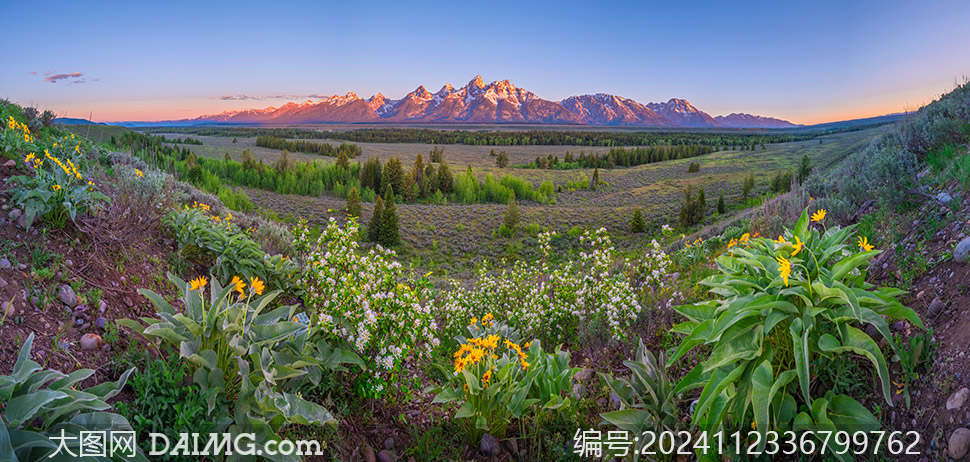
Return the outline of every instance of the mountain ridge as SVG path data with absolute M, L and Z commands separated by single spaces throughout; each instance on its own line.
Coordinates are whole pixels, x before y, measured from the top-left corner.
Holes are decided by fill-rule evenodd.
M 278 107 L 236 110 L 173 121 L 181 123 L 271 123 L 275 124 L 312 123 L 383 123 L 484 124 L 548 124 L 637 127 L 706 128 L 791 128 L 801 126 L 778 118 L 740 113 L 715 117 L 695 107 L 687 100 L 676 98 L 660 103 L 643 103 L 616 95 L 602 93 L 571 96 L 559 101 L 545 100 L 529 90 L 517 87 L 507 79 L 486 84 L 479 74 L 459 89 L 448 83 L 432 94 L 423 84 L 399 99 L 391 99 L 380 93 L 365 99 L 352 92 L 299 103 L 290 102 Z

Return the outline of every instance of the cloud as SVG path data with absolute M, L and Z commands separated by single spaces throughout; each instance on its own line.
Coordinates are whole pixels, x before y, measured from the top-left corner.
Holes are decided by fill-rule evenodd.
M 45 82 L 56 83 L 61 80 L 68 79 L 76 79 L 70 82 L 72 83 L 84 83 L 83 73 L 79 72 L 70 73 L 50 74 L 48 70 L 48 75 L 44 79 Z
M 254 100 L 258 101 L 279 99 L 280 100 L 320 99 L 328 98 L 329 95 L 312 94 L 298 95 L 288 95 L 282 94 L 257 96 L 241 94 L 237 95 L 224 95 L 216 97 L 211 97 L 208 99 L 216 99 L 226 101 L 233 101 Z

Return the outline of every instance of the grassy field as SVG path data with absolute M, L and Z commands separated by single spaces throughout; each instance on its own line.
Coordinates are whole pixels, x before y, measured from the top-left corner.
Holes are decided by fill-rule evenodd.
M 572 228 L 585 229 L 608 228 L 618 247 L 633 250 L 644 245 L 644 237 L 628 233 L 630 217 L 634 208 L 640 205 L 648 221 L 654 225 L 676 221 L 683 190 L 688 184 L 705 189 L 709 215 L 714 213 L 718 195 L 723 194 L 729 209 L 741 208 L 741 190 L 744 177 L 753 173 L 756 179 L 755 195 L 767 193 L 771 177 L 796 165 L 807 154 L 815 167 L 823 169 L 857 149 L 888 128 L 883 128 L 833 135 L 817 140 L 767 145 L 766 150 L 744 151 L 721 151 L 694 158 L 600 171 L 601 186 L 595 190 L 559 191 L 555 206 L 520 202 L 523 229 L 515 238 L 494 237 L 492 233 L 502 222 L 506 206 L 489 204 L 463 205 L 400 204 L 398 208 L 406 250 L 420 266 L 458 277 L 466 276 L 478 261 L 508 257 L 519 258 L 533 250 L 537 230 L 554 230 L 564 235 Z M 537 184 L 548 179 L 558 186 L 584 175 L 591 176 L 592 170 L 556 170 L 498 169 L 489 153 L 490 147 L 457 145 L 446 145 L 445 160 L 457 167 L 468 164 L 481 176 L 487 173 L 511 173 Z M 342 220 L 345 201 L 332 197 L 304 197 L 246 189 L 258 207 L 274 211 L 281 217 L 302 217 L 319 226 L 332 216 Z M 256 147 L 254 138 L 240 138 L 198 137 L 205 145 L 184 145 L 199 156 L 222 157 L 227 151 L 235 159 L 246 148 L 266 162 L 274 162 L 281 151 Z M 366 156 L 378 156 L 383 160 L 399 154 L 407 166 L 422 150 L 426 156 L 432 145 L 359 143 Z M 503 147 L 518 162 L 526 162 L 537 155 L 562 154 L 568 149 L 575 153 L 587 148 L 556 146 Z M 333 161 L 329 158 L 305 154 L 292 154 L 297 158 Z M 372 204 L 364 203 L 362 222 L 370 219 Z M 700 162 L 700 172 L 687 174 L 690 162 Z

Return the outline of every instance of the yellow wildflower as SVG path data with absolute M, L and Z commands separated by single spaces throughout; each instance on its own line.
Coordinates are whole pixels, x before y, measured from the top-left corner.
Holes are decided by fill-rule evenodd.
M 142 177 L 144 176 L 143 172 L 139 169 L 135 169 L 135 172 L 137 176 L 141 178 Z
M 870 251 L 874 249 L 874 246 L 869 244 L 867 237 L 862 236 L 858 236 L 858 246 L 864 251 Z
M 783 280 L 786 287 L 789 285 L 788 280 L 791 273 L 791 262 L 783 257 L 778 256 L 776 259 L 780 265 L 779 270 L 781 276 Z
M 233 278 L 230 283 L 230 284 L 234 286 L 234 290 L 238 292 L 241 297 L 245 297 L 245 292 L 244 290 L 246 286 L 245 282 L 238 276 L 233 276 Z
M 826 217 L 826 213 L 827 213 L 825 209 L 819 209 L 818 211 L 813 214 L 812 213 L 811 220 L 813 222 L 821 222 Z
M 190 290 L 195 291 L 193 290 L 198 290 L 204 287 L 208 282 L 206 276 L 200 276 L 190 282 Z
M 257 295 L 261 295 L 265 289 L 265 285 L 263 281 L 262 281 L 257 277 L 255 277 L 250 279 L 251 294 L 254 293 Z
M 487 386 L 489 384 L 492 372 L 490 368 L 489 370 L 484 373 L 482 377 L 483 385 Z
M 57 184 L 56 184 L 52 186 L 52 189 L 55 191 L 61 190 L 62 189 L 61 185 Z
M 791 255 L 792 256 L 794 256 L 799 253 L 802 249 L 804 245 L 805 244 L 800 241 L 800 239 L 797 235 L 795 236 L 794 236 L 796 242 L 792 244 L 793 249 L 794 249 Z
M 779 235 L 777 240 L 773 241 L 780 244 L 782 244 L 786 242 L 785 238 L 781 235 Z

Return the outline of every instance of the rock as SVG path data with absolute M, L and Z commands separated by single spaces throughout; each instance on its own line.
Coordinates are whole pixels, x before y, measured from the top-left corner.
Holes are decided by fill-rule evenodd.
M 8 213 L 8 218 L 11 220 L 15 220 L 19 218 L 22 214 L 22 210 L 15 208 Z
M 82 349 L 87 350 L 93 350 L 102 347 L 103 341 L 100 336 L 91 333 L 87 333 L 82 336 L 80 340 L 80 345 Z
M 1 278 L 0 279 L 0 288 L 3 288 L 10 284 L 8 284 L 8 283 L 5 279 Z
M 574 376 L 574 380 L 577 382 L 583 382 L 590 381 L 594 375 L 594 371 L 591 369 L 583 368 L 577 372 Z
M 936 197 L 936 199 L 940 202 L 945 205 L 949 204 L 952 200 L 952 198 L 949 194 L 945 192 L 940 192 Z
M 376 462 L 376 459 L 374 451 L 372 447 L 368 445 L 364 447 L 364 458 L 366 462 Z
M 396 462 L 398 458 L 392 451 L 384 449 L 378 453 L 377 458 L 379 462 Z
M 0 269 L 7 269 L 12 267 L 12 266 L 10 262 L 7 258 L 4 258 L 0 259 Z
M 62 303 L 68 306 L 73 306 L 77 305 L 78 300 L 76 295 L 72 287 L 64 283 L 59 290 L 58 296 Z
M 98 312 L 102 314 L 106 311 L 107 307 L 107 305 L 104 300 L 100 300 L 99 303 L 99 307 Z
M 11 168 L 16 166 L 16 165 L 15 161 L 11 159 L 12 160 L 8 160 L 2 165 L 5 167 Z
M 9 318 L 15 315 L 16 309 L 12 303 L 8 302 L 3 302 L 0 306 L 0 316 Z
M 902 321 L 897 321 L 892 324 L 892 328 L 897 331 L 904 331 L 906 327 L 906 324 Z
M 480 448 L 482 452 L 488 455 L 495 455 L 496 452 L 497 442 L 495 438 L 489 434 L 486 433 L 481 439 Z
M 881 335 L 876 327 L 870 324 L 867 324 L 864 329 L 864 332 L 871 338 L 876 341 L 882 338 Z
M 99 328 L 104 329 L 106 325 L 106 318 L 103 317 L 99 317 L 95 319 L 94 324 L 96 326 Z
M 970 237 L 968 237 L 959 242 L 953 252 L 954 261 L 961 263 L 967 263 L 970 258 L 970 241 Z
M 578 400 L 583 398 L 586 393 L 586 386 L 582 383 L 574 383 L 572 393 L 574 398 Z
M 957 410 L 961 408 L 965 405 L 967 401 L 970 396 L 970 389 L 964 387 L 959 390 L 952 395 L 947 399 L 946 405 L 946 409 L 949 411 Z
M 27 269 L 27 265 L 23 263 L 21 263 L 17 265 L 17 269 L 22 271 Z
M 392 450 L 394 447 L 394 440 L 392 437 L 388 437 L 384 442 L 384 446 L 386 450 Z
M 948 444 L 948 452 L 950 457 L 956 460 L 962 459 L 967 453 L 970 448 L 970 429 L 962 427 L 955 430 L 951 435 Z
M 938 315 L 943 312 L 945 308 L 945 304 L 941 300 L 939 297 L 933 299 L 933 300 L 930 304 L 927 314 L 928 318 L 934 318 Z
M 917 293 L 916 298 L 917 300 L 921 300 L 925 294 L 925 291 L 922 290 Z
M 128 297 L 126 296 L 123 301 L 129 308 L 132 308 L 134 305 L 133 301 Z
M 112 349 L 110 345 L 106 344 L 102 346 L 101 349 L 104 352 L 110 352 Z

